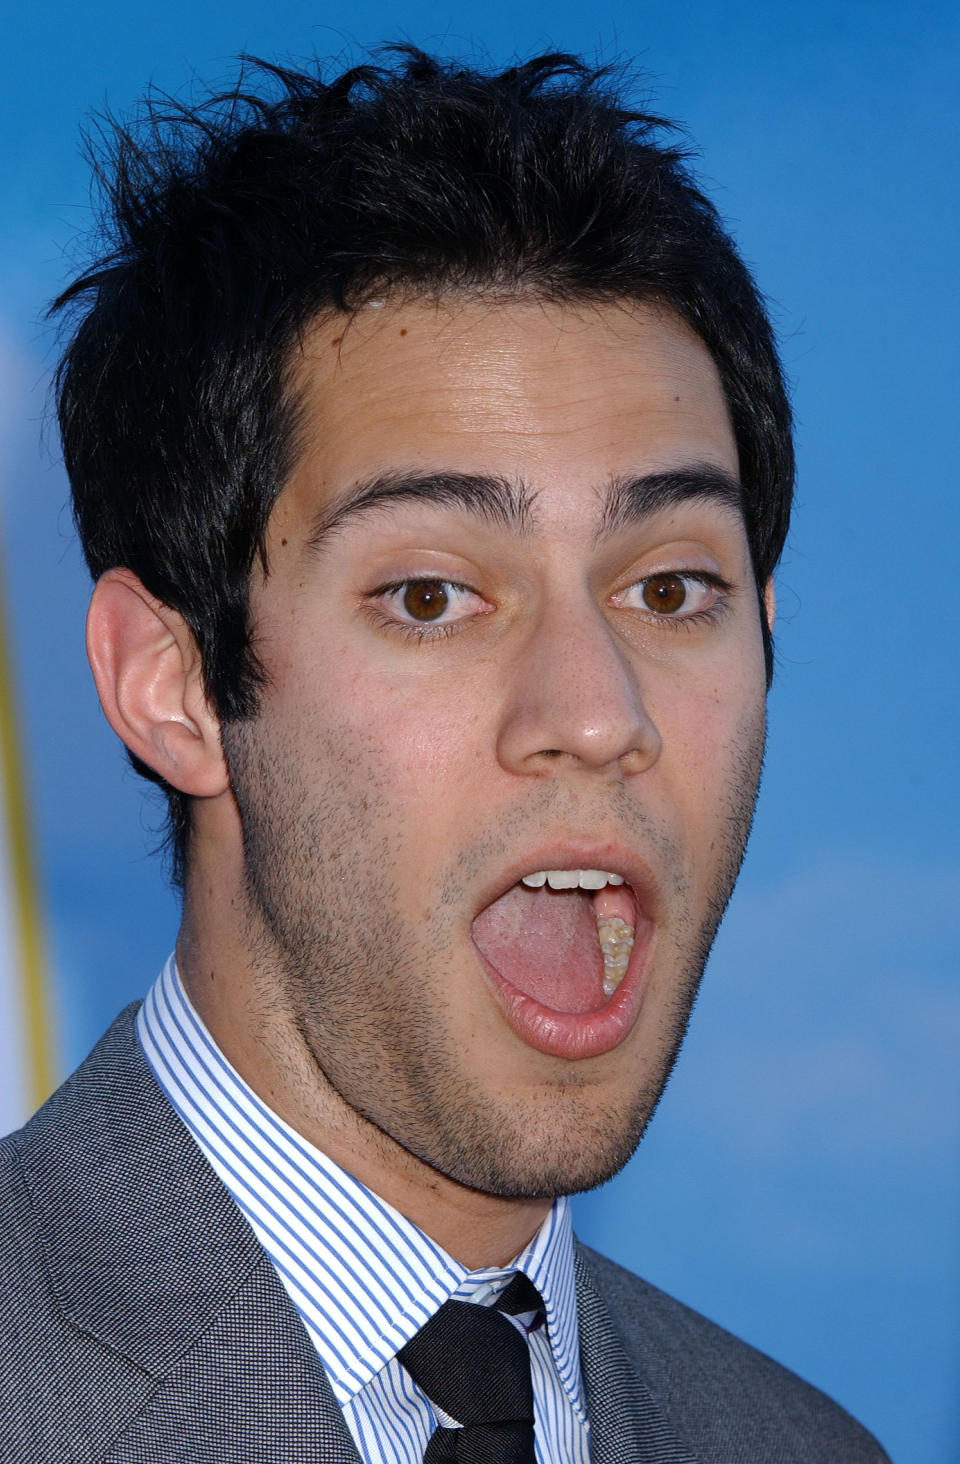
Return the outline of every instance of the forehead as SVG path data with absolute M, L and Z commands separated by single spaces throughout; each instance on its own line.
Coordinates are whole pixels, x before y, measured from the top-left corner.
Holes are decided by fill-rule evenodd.
M 302 403 L 301 456 L 278 506 L 284 518 L 314 513 L 361 481 L 398 470 L 491 473 L 530 484 L 548 505 L 582 495 L 609 479 L 706 464 L 737 477 L 737 453 L 721 384 L 712 358 L 699 338 L 674 315 L 656 307 L 613 303 L 566 305 L 535 301 L 389 301 L 315 324 L 295 361 L 294 382 Z

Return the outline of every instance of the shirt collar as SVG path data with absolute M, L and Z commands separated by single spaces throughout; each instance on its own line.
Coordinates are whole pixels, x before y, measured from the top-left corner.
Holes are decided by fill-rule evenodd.
M 341 1405 L 357 1394 L 451 1296 L 469 1300 L 481 1292 L 491 1300 L 516 1270 L 523 1270 L 543 1297 L 550 1347 L 561 1383 L 576 1408 L 582 1405 L 569 1200 L 559 1198 L 529 1244 L 510 1266 L 469 1272 L 414 1224 L 307 1141 L 262 1102 L 226 1059 L 189 1001 L 172 955 L 142 1005 L 136 1024 L 141 1045 L 161 1087 L 254 1228 L 302 1318 Z

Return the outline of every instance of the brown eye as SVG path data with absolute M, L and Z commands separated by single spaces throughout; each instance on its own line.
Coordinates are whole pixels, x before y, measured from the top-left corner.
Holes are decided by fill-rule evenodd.
M 649 610 L 664 614 L 673 614 L 683 608 L 687 598 L 687 587 L 682 577 L 670 572 L 650 577 L 643 582 L 642 594 L 643 602 Z
M 402 602 L 407 613 L 417 621 L 428 622 L 437 619 L 449 606 L 449 597 L 446 586 L 440 581 L 413 581 L 405 589 Z

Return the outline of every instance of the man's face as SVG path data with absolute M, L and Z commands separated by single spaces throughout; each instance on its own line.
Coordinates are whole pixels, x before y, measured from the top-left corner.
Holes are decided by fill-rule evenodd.
M 489 1194 L 538 1197 L 587 1187 L 613 1174 L 633 1151 L 674 1059 L 710 942 L 738 872 L 763 755 L 764 661 L 757 595 L 736 495 L 737 455 L 717 374 L 704 345 L 671 315 L 651 309 L 468 301 L 386 303 L 315 328 L 298 363 L 305 410 L 302 457 L 268 525 L 269 572 L 251 590 L 256 647 L 269 676 L 258 716 L 223 733 L 244 833 L 250 906 L 260 965 L 323 1075 L 354 1112 L 441 1173 Z

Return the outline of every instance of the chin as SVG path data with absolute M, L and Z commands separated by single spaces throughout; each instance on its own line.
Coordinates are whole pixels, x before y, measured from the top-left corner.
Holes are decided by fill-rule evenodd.
M 407 1137 L 406 1146 L 434 1169 L 470 1189 L 499 1198 L 519 1200 L 542 1200 L 589 1191 L 605 1183 L 620 1171 L 635 1152 L 661 1094 L 665 1080 L 634 1096 L 626 1107 L 585 1110 L 582 1086 L 553 1092 L 549 1104 L 524 1105 L 507 1111 L 489 1102 L 472 1105 L 471 1122 L 459 1126 L 458 1143 L 452 1134 L 433 1134 L 433 1146 L 421 1148 Z

